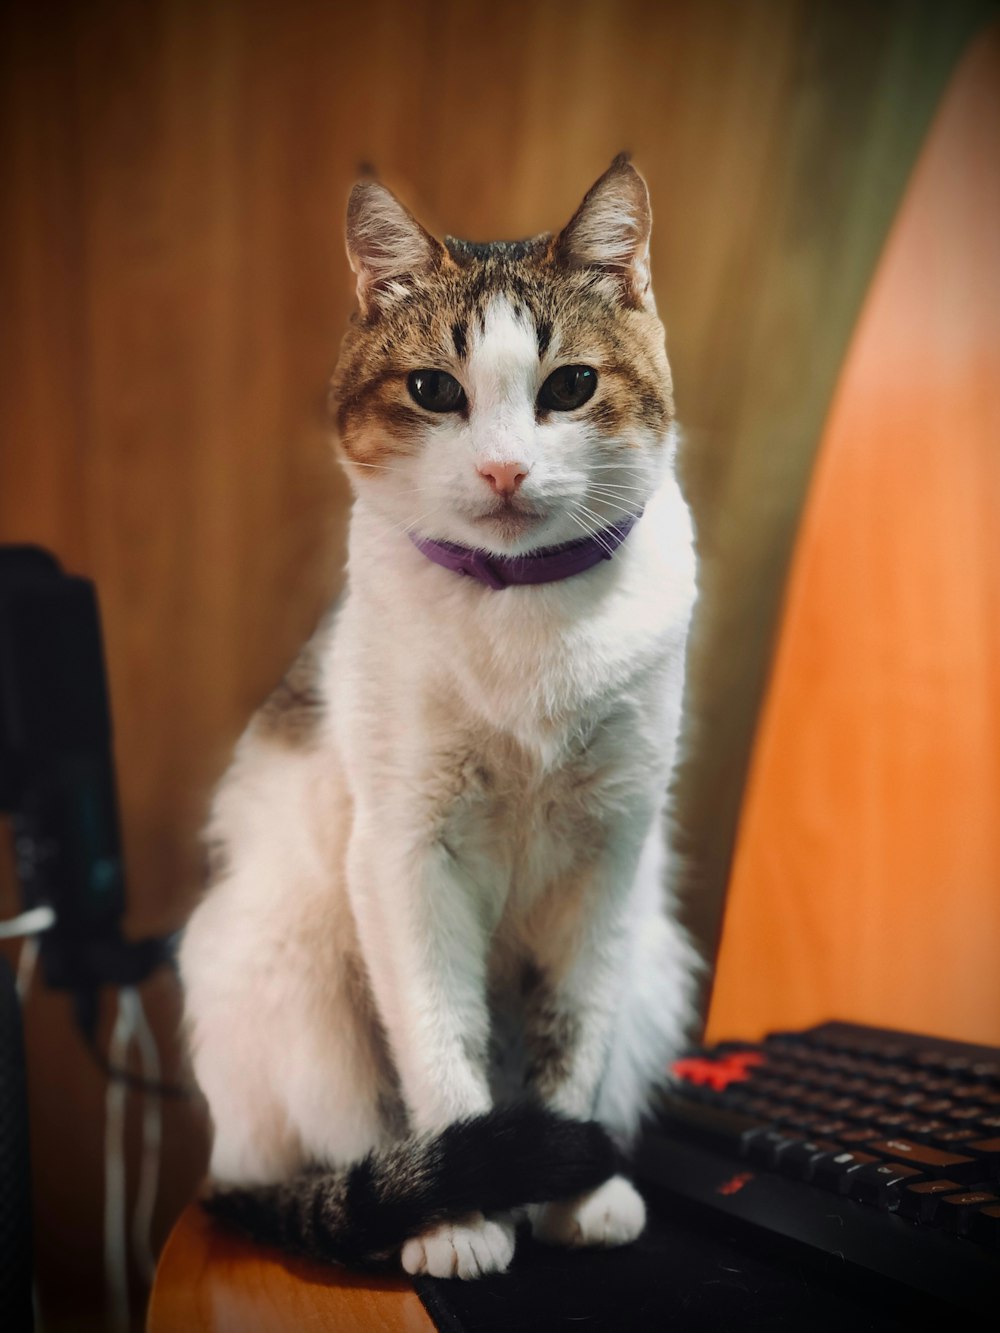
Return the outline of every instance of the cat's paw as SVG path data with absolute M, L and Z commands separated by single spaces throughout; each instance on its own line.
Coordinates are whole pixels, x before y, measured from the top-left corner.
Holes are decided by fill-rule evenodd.
M 646 1215 L 644 1202 L 633 1186 L 623 1176 L 614 1176 L 595 1190 L 572 1200 L 548 1203 L 531 1209 L 530 1213 L 534 1237 L 543 1243 L 575 1247 L 595 1246 L 612 1247 L 628 1244 L 640 1235 L 645 1225 Z
M 512 1220 L 500 1216 L 488 1217 L 476 1212 L 457 1222 L 445 1223 L 405 1242 L 400 1258 L 404 1270 L 412 1275 L 426 1274 L 432 1277 L 470 1279 L 496 1272 L 505 1272 L 513 1256 L 515 1245 L 515 1226 Z

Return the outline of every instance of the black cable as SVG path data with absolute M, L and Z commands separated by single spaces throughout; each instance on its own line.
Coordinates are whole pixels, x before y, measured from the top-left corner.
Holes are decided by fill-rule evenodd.
M 132 1090 L 145 1093 L 152 1093 L 161 1097 L 188 1100 L 200 1099 L 201 1094 L 195 1085 L 148 1080 L 128 1070 L 112 1064 L 94 1038 L 88 1038 L 85 1044 L 98 1066 L 109 1079 L 126 1084 Z
M 98 1004 L 98 991 L 95 986 L 77 989 L 73 996 L 76 1021 L 87 1049 L 106 1077 L 125 1084 L 136 1092 L 151 1093 L 167 1098 L 193 1100 L 200 1097 L 200 1092 L 194 1085 L 148 1080 L 126 1069 L 112 1064 L 100 1045 L 97 1036 Z

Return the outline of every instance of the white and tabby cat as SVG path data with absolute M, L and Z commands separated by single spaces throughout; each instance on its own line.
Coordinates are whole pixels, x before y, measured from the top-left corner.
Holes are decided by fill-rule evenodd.
M 620 156 L 558 235 L 485 245 L 432 238 L 381 184 L 360 183 L 350 197 L 347 242 L 359 297 L 331 386 L 341 452 L 355 491 L 346 594 L 246 730 L 215 800 L 207 836 L 218 866 L 184 936 L 181 957 L 193 1065 L 214 1120 L 212 1208 L 263 1236 L 305 1252 L 356 1261 L 399 1256 L 407 1271 L 466 1277 L 506 1268 L 514 1251 L 513 1207 L 528 1204 L 536 1236 L 565 1245 L 615 1245 L 635 1239 L 645 1223 L 641 1196 L 616 1170 L 610 1138 L 627 1145 L 689 1022 L 697 958 L 672 912 L 665 827 L 695 580 L 690 517 L 672 473 L 672 383 L 649 282 L 650 203 L 643 178 Z

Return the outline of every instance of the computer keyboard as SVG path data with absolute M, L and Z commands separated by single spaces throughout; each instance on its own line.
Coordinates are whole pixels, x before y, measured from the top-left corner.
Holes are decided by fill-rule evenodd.
M 759 1044 L 723 1043 L 677 1061 L 660 1116 L 641 1143 L 636 1165 L 639 1179 L 731 1218 L 799 1243 L 966 1309 L 994 1311 L 1000 1294 L 1000 1050 L 845 1023 L 828 1023 L 800 1032 L 777 1032 Z

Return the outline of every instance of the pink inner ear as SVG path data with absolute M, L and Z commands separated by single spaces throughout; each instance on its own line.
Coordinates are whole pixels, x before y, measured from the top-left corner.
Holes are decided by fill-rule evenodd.
M 647 187 L 641 175 L 620 157 L 588 192 L 577 211 L 556 240 L 554 250 L 556 257 L 571 267 L 598 269 L 621 278 L 632 296 L 640 301 L 646 298 L 650 282 L 648 256 L 651 216 Z
M 436 267 L 444 256 L 443 248 L 386 187 L 374 182 L 356 184 L 349 199 L 347 219 L 347 247 L 350 263 L 358 278 L 358 298 L 362 306 L 383 294 L 395 283 L 404 283 L 409 276 Z

